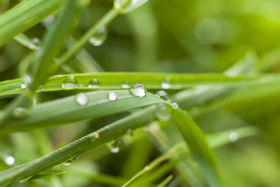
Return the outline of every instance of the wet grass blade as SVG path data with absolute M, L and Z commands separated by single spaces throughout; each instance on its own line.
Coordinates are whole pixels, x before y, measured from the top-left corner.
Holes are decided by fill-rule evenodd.
M 24 118 L 20 119 L 13 118 L 8 121 L 6 126 L 1 129 L 0 133 L 7 133 L 9 132 L 27 130 L 37 128 L 48 127 L 51 125 L 59 125 L 78 121 L 82 120 L 95 118 L 99 117 L 118 113 L 145 106 L 157 103 L 163 102 L 163 100 L 153 94 L 147 93 L 145 97 L 137 97 L 130 94 L 128 90 L 117 90 L 113 92 L 119 97 L 115 100 L 111 102 L 108 98 L 109 91 L 99 91 L 86 93 L 82 95 L 81 99 L 88 99 L 87 104 L 83 105 L 79 105 L 77 102 L 78 96 L 72 96 L 36 105 L 31 111 L 29 115 Z
M 187 88 L 192 86 L 203 85 L 225 85 L 230 86 L 234 85 L 241 86 L 247 84 L 262 84 L 268 82 L 274 82 L 279 81 L 280 77 L 276 75 L 250 76 L 229 76 L 221 74 L 180 74 L 158 73 L 127 73 L 122 72 L 118 73 L 87 73 L 79 74 L 59 75 L 53 76 L 49 78 L 45 85 L 41 86 L 38 90 L 50 91 L 58 91 L 63 90 L 62 83 L 70 77 L 78 83 L 72 87 L 67 88 L 68 90 L 79 89 L 122 89 L 122 84 L 126 82 L 129 84 L 138 83 L 144 84 L 146 88 L 151 89 L 182 89 Z M 23 92 L 24 88 L 21 88 L 21 84 L 25 81 L 22 79 L 14 79 L 16 80 L 11 80 L 0 82 L 0 96 L 12 94 L 17 94 Z M 92 79 L 97 79 L 100 84 L 90 87 L 90 83 Z

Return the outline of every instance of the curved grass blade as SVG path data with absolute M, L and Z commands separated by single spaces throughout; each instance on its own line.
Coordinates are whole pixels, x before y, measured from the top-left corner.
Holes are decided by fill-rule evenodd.
M 29 0 L 27 1 L 23 1 L 14 7 L 10 10 L 0 16 L 0 47 L 15 36 L 21 33 L 35 25 L 48 16 L 56 12 L 65 1 L 66 0 Z
M 181 74 L 159 73 L 128 73 L 121 72 L 117 73 L 84 73 L 80 74 L 58 75 L 50 77 L 43 86 L 39 87 L 38 91 L 58 91 L 63 90 L 62 85 L 63 81 L 68 78 L 73 79 L 78 83 L 72 87 L 67 88 L 68 90 L 79 89 L 122 89 L 122 85 L 125 83 L 131 84 L 136 83 L 140 83 L 144 84 L 146 88 L 151 89 L 181 89 L 188 88 L 192 86 L 203 85 L 235 85 L 240 86 L 246 84 L 261 84 L 267 82 L 274 82 L 279 81 L 280 77 L 276 75 L 258 76 L 229 76 L 221 74 Z M 4 81 L 0 83 L 0 96 L 12 94 L 17 94 L 23 92 L 24 88 L 21 88 L 21 84 L 25 81 L 22 79 L 16 79 L 12 80 Z M 90 83 L 93 79 L 97 79 L 100 84 L 91 87 Z
M 200 166 L 202 172 L 211 186 L 214 187 L 221 187 L 223 186 L 221 178 L 217 168 L 216 162 L 214 156 L 214 155 L 211 150 L 203 133 L 187 113 L 178 108 L 179 109 L 175 109 L 171 110 L 171 114 L 176 124 L 182 135 L 189 147 L 194 158 L 198 163 Z
M 28 116 L 22 119 L 16 119 L 14 118 L 8 121 L 7 120 L 7 125 L 1 128 L 0 133 L 5 133 L 43 127 L 48 127 L 52 125 L 59 125 L 78 121 L 82 120 L 95 118 L 103 116 L 110 115 L 149 105 L 157 103 L 163 102 L 163 100 L 153 94 L 147 93 L 145 97 L 138 97 L 134 96 L 127 90 L 118 90 L 114 91 L 118 98 L 114 101 L 110 101 L 108 98 L 108 94 L 112 91 L 105 91 L 89 92 L 84 94 L 84 97 L 88 100 L 86 105 L 79 105 L 77 102 L 77 96 L 72 96 L 61 99 L 59 99 L 37 105 L 33 108 Z

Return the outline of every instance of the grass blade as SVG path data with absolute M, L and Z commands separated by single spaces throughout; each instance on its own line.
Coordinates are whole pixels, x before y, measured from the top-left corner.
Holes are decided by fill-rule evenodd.
M 169 89 L 181 89 L 188 88 L 192 86 L 203 85 L 228 85 L 226 86 L 235 85 L 240 86 L 246 84 L 262 84 L 268 82 L 274 82 L 279 81 L 280 77 L 276 75 L 258 76 L 229 76 L 221 74 L 181 74 L 159 73 L 127 73 L 121 72 L 119 73 L 84 73 L 80 74 L 58 75 L 50 77 L 46 83 L 38 89 L 38 91 L 42 90 L 47 91 L 56 91 L 63 90 L 62 85 L 63 81 L 69 77 L 75 80 L 78 83 L 72 87 L 66 88 L 69 90 L 76 89 L 122 89 L 122 85 L 124 82 L 133 83 L 140 83 L 144 84 L 146 88 L 151 89 L 161 89 L 165 88 L 162 84 L 168 79 L 167 85 L 170 85 Z M 14 79 L 16 80 L 11 80 L 0 82 L 0 96 L 11 94 L 17 94 L 23 92 L 24 88 L 21 88 L 21 84 L 25 81 L 22 79 Z M 97 87 L 89 88 L 89 84 L 92 79 L 97 79 L 100 83 Z
M 211 149 L 210 148 L 205 137 L 202 132 L 192 119 L 191 119 L 189 115 L 180 109 L 175 109 L 171 111 L 171 112 L 173 119 L 176 123 L 176 124 L 182 135 L 189 147 L 195 160 L 197 161 L 200 166 L 203 173 L 210 185 L 211 186 L 215 187 L 219 187 L 223 186 L 221 180 L 219 173 L 217 168 L 215 159 Z
M 15 36 L 21 33 L 35 25 L 48 16 L 52 14 L 57 11 L 65 0 L 30 0 L 26 1 L 23 1 L 2 15 L 0 17 L 0 47 Z
M 88 103 L 82 106 L 78 104 L 76 100 L 77 96 L 73 96 L 44 103 L 36 105 L 32 110 L 28 116 L 20 120 L 14 118 L 8 121 L 6 126 L 2 127 L 0 133 L 5 133 L 9 132 L 26 130 L 41 127 L 48 127 L 51 125 L 58 125 L 88 119 L 114 114 L 126 111 L 132 109 L 141 107 L 157 103 L 163 102 L 163 100 L 153 94 L 147 93 L 145 97 L 136 97 L 130 94 L 128 90 L 118 90 L 114 91 L 118 98 L 114 101 L 108 100 L 108 95 L 111 91 L 100 91 L 88 93 L 85 93 L 85 97 L 88 99 Z M 56 111 L 55 113 L 52 111 Z

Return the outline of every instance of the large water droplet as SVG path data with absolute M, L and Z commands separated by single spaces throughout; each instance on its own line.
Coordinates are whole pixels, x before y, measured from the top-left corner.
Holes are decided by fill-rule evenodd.
M 78 159 L 78 157 L 74 157 L 64 162 L 63 165 L 68 166 L 70 165 Z
M 125 89 L 129 89 L 129 87 L 130 87 L 128 82 L 126 80 L 124 83 L 123 81 L 122 88 Z
M 77 93 L 75 100 L 76 98 L 76 102 L 80 105 L 86 105 L 88 103 L 88 99 L 87 95 L 83 93 L 79 93 L 78 95 Z
M 62 88 L 65 89 L 70 89 L 79 87 L 77 85 L 77 81 L 74 76 L 67 76 L 63 78 L 62 83 Z
M 13 117 L 18 118 L 22 118 L 27 116 L 30 112 L 30 110 L 26 108 L 20 107 L 18 107 L 14 109 L 13 114 L 12 112 Z
M 107 37 L 107 32 L 106 27 L 102 27 L 94 36 L 89 39 L 89 41 L 92 45 L 97 46 L 99 46 L 103 44 Z
M 156 106 L 155 115 L 156 116 L 158 120 L 165 121 L 169 121 L 171 117 L 170 115 L 170 111 L 169 113 L 168 108 L 163 104 L 161 103 Z
M 114 0 L 114 7 L 118 12 L 124 14 L 122 13 L 127 13 L 134 10 L 135 9 L 139 7 L 148 1 L 146 0 L 129 0 L 131 1 L 127 0 Z
M 8 165 L 13 165 L 15 162 L 15 158 L 12 156 L 10 155 L 5 158 L 5 163 Z
M 124 146 L 124 142 L 122 138 L 120 138 L 118 139 L 113 141 L 107 144 L 109 148 L 112 153 L 118 153 L 123 146 Z
M 229 135 L 229 137 L 230 141 L 234 142 L 238 140 L 238 138 L 239 138 L 237 133 L 235 132 L 231 132 Z
M 108 95 L 108 99 L 111 101 L 113 101 L 117 99 L 117 96 L 115 92 L 109 92 Z
M 146 94 L 146 90 L 142 84 L 137 84 L 139 83 L 132 85 L 129 90 L 132 95 L 139 97 L 144 97 Z
M 95 78 L 91 80 L 88 85 L 88 88 L 99 88 L 100 87 L 99 80 Z
M 168 99 L 167 93 L 164 91 L 161 90 L 157 92 L 156 95 L 158 95 L 161 99 L 166 100 Z

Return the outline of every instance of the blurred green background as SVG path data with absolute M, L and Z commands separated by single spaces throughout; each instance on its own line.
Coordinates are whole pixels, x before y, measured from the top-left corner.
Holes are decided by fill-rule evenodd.
M 130 13 L 118 17 L 107 29 L 107 38 L 101 46 L 94 46 L 89 43 L 85 48 L 87 58 L 74 58 L 58 73 L 89 72 L 94 72 L 94 64 L 99 64 L 98 70 L 112 72 L 163 72 L 186 73 L 222 73 L 238 62 L 244 62 L 242 66 L 250 65 L 244 73 L 249 74 L 278 73 L 280 69 L 280 0 L 191 0 L 150 0 L 145 5 Z M 211 133 L 241 126 L 257 126 L 260 130 L 260 134 L 256 137 L 244 139 L 215 150 L 220 169 L 228 186 L 235 187 L 265 187 L 280 186 L 280 167 L 279 162 L 280 104 L 279 100 L 280 88 L 279 84 L 274 83 L 257 86 L 244 85 L 239 89 L 234 88 L 230 93 L 213 97 L 210 101 L 204 102 L 202 96 L 191 104 L 187 101 L 181 106 L 190 112 L 204 132 Z M 71 175 L 62 175 L 65 186 L 105 186 L 90 181 L 84 173 L 101 173 L 124 178 L 132 176 L 154 158 L 160 155 L 160 151 L 147 131 L 139 130 L 119 154 L 110 154 L 106 146 L 82 156 L 76 163 L 70 166 L 74 168 Z M 9 168 L 5 162 L 5 155 L 13 154 L 16 159 L 16 164 L 20 164 L 36 158 L 42 153 L 34 131 L 30 133 L 17 133 L 1 137 L 1 148 L 2 160 L 0 164 L 0 170 Z M 103 126 L 127 114 L 121 114 L 87 122 L 82 122 L 68 126 L 58 127 L 47 129 L 47 137 L 50 141 L 53 150 L 65 145 L 98 127 Z M 30 49 L 26 48 L 15 41 L 10 41 L 4 46 L 0 48 L 0 81 L 16 78 L 23 76 L 21 61 L 30 53 Z M 113 0 L 93 0 L 83 13 L 76 27 L 72 32 L 73 38 L 78 39 L 112 7 Z M 41 39 L 49 25 L 46 20 L 25 32 L 28 37 Z M 40 94 L 38 100 L 40 102 L 70 95 L 77 92 L 72 91 Z M 168 137 L 172 143 L 176 137 L 176 133 L 172 127 L 172 120 L 163 122 L 159 121 Z M 14 6 L 18 1 L 0 0 L 0 12 L 2 13 Z M 1 98 L 0 107 L 3 108 L 10 101 L 12 97 Z M 17 185 L 26 186 L 47 185 L 43 181 Z M 82 59 L 88 62 L 92 68 L 86 68 Z M 186 186 L 186 183 L 179 182 L 174 186 Z M 175 171 L 170 171 L 175 175 L 180 175 Z M 65 50 L 72 45 L 67 43 Z M 171 96 L 175 91 L 168 91 Z M 52 181 L 55 185 L 55 179 L 47 179 Z

